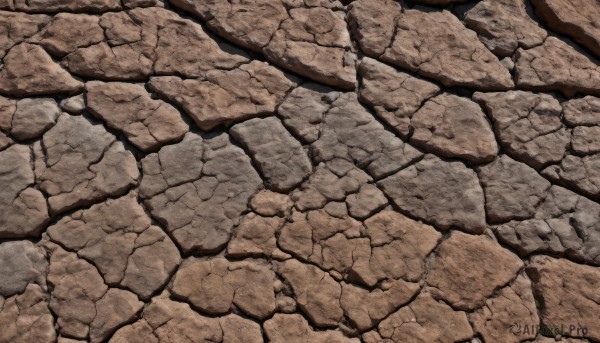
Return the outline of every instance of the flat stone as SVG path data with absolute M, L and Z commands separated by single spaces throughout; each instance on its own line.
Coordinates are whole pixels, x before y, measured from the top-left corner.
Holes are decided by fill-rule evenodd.
M 420 108 L 425 101 L 438 93 L 440 89 L 437 85 L 417 78 L 370 58 L 364 57 L 359 66 L 358 72 L 361 77 L 361 82 L 362 86 L 359 91 L 360 100 L 373 107 L 378 116 L 394 128 L 394 129 L 404 140 L 408 137 L 410 130 L 410 121 L 415 112 Z
M 365 219 L 388 204 L 387 198 L 385 196 L 375 185 L 371 184 L 362 185 L 358 193 L 349 195 L 346 199 L 349 214 L 353 217 L 359 219 Z
M 578 92 L 585 94 L 600 94 L 600 67 L 592 59 L 556 37 L 548 37 L 542 45 L 528 50 L 518 49 L 515 55 L 516 59 L 515 69 L 516 81 L 517 86 L 521 88 L 543 91 L 555 90 L 564 93 L 568 98 Z
M 263 52 L 268 60 L 282 67 L 314 80 L 328 85 L 335 86 L 345 89 L 354 89 L 356 81 L 356 55 L 350 51 L 351 45 L 350 37 L 346 28 L 345 15 L 342 11 L 335 11 L 322 7 L 313 7 L 311 8 L 293 8 L 289 12 L 290 17 L 283 20 L 267 46 L 264 47 Z
M 85 103 L 85 99 L 83 94 L 82 94 L 68 98 L 63 99 L 60 103 L 61 109 L 68 113 L 73 114 L 79 114 L 84 111 L 86 106 Z
M 400 3 L 392 0 L 357 0 L 350 3 L 348 14 L 348 20 L 354 36 L 363 52 L 369 56 L 376 58 L 380 57 L 391 44 L 395 33 L 395 27 L 398 16 L 402 9 Z
M 242 342 L 257 343 L 262 342 L 260 327 L 257 323 L 234 314 L 218 318 L 205 317 L 192 310 L 187 304 L 170 300 L 165 296 L 153 298 L 149 305 L 145 308 L 142 319 L 117 331 L 109 343 L 138 343 L 149 342 L 153 343 L 172 342 Z
M 167 143 L 181 139 L 188 130 L 188 125 L 184 122 L 176 108 L 164 101 L 152 99 L 143 85 L 116 82 L 106 83 L 98 81 L 94 81 L 86 83 L 86 98 L 89 111 L 107 123 L 109 127 L 122 131 L 129 140 L 137 147 L 144 151 L 155 150 Z
M 570 100 L 562 104 L 563 108 L 564 119 L 567 124 L 575 126 L 576 125 L 600 125 L 600 98 L 590 96 L 586 96 L 582 98 Z
M 48 52 L 56 56 L 61 57 L 74 52 L 81 48 L 102 42 L 105 38 L 103 30 L 100 26 L 98 17 L 92 15 L 65 13 L 59 13 L 53 17 L 51 22 L 45 26 L 43 30 L 31 38 L 31 42 L 37 43 L 44 47 Z
M 30 98 L 17 101 L 16 109 L 12 117 L 10 133 L 12 137 L 20 141 L 36 138 L 40 136 L 51 127 L 56 124 L 57 119 L 61 112 L 54 99 L 50 98 Z
M 0 58 L 3 58 L 8 50 L 15 45 L 33 36 L 38 32 L 49 22 L 51 18 L 45 15 L 32 15 L 16 12 L 0 11 Z M 2 1 L 0 1 L 0 7 L 2 7 Z
M 255 318 L 264 319 L 273 313 L 276 307 L 273 286 L 275 279 L 275 273 L 266 265 L 248 261 L 238 262 L 230 262 L 223 258 L 216 258 L 205 260 L 191 258 L 184 261 L 175 275 L 172 283 L 169 288 L 175 296 L 189 302 L 195 307 L 206 313 L 213 315 L 225 314 L 229 312 L 233 304 L 242 311 Z
M 91 342 L 102 342 L 107 338 L 120 326 L 133 319 L 137 312 L 142 309 L 143 304 L 134 294 L 124 290 L 109 288 L 105 285 L 100 275 L 94 266 L 87 262 L 78 258 L 76 254 L 68 252 L 57 246 L 51 244 L 50 248 L 52 252 L 48 277 L 49 284 L 53 287 L 52 296 L 49 307 L 57 317 L 57 323 L 61 333 L 74 338 L 85 339 L 89 336 Z
M 410 139 L 411 143 L 435 154 L 446 157 L 463 159 L 470 163 L 479 164 L 492 160 L 498 152 L 496 140 L 492 129 L 479 105 L 468 99 L 445 93 L 429 100 L 410 118 L 410 125 L 412 132 Z
M 79 92 L 83 89 L 83 83 L 75 79 L 66 71 L 53 61 L 49 55 L 39 46 L 26 43 L 21 43 L 11 48 L 4 57 L 4 66 L 0 73 L 0 94 L 5 94 L 19 96 L 29 96 L 49 94 L 66 93 L 71 94 Z M 27 55 L 27 59 L 22 57 Z
M 449 238 L 441 243 L 439 248 L 436 252 L 426 280 L 427 284 L 432 287 L 431 291 L 434 296 L 440 297 L 456 308 L 463 310 L 471 310 L 482 306 L 493 293 L 496 288 L 505 285 L 515 277 L 523 263 L 518 257 L 502 247 L 496 242 L 484 236 L 475 236 L 456 231 Z
M 31 151 L 29 147 L 24 145 L 13 145 L 0 152 L 0 238 L 16 238 L 38 236 L 41 232 L 49 219 L 48 211 L 44 195 L 34 187 L 35 178 L 31 163 Z
M 570 131 L 563 127 L 561 119 L 562 108 L 558 101 L 550 95 L 533 93 L 521 91 L 510 91 L 503 93 L 475 93 L 473 98 L 482 104 L 492 120 L 495 132 L 502 146 L 511 157 L 525 163 L 538 170 L 550 163 L 562 161 L 570 142 Z
M 208 2 L 193 0 L 174 0 L 172 4 L 201 18 L 206 24 L 210 28 L 216 32 L 222 37 L 242 47 L 258 52 L 269 43 L 281 23 L 288 15 L 283 3 L 281 0 L 254 0 L 247 2 L 241 2 L 231 3 L 225 0 L 217 0 Z M 256 25 L 256 18 L 261 18 L 261 25 Z
M 0 342 L 7 343 L 27 343 L 31 342 L 42 343 L 52 343 L 56 341 L 56 332 L 54 328 L 54 318 L 48 307 L 49 295 L 45 293 L 39 285 L 31 284 L 25 288 L 23 293 L 6 299 L 0 298 L 0 324 L 2 328 L 0 331 Z
M 506 222 L 512 220 L 519 220 L 532 218 L 536 211 L 537 207 L 545 198 L 551 184 L 533 169 L 522 163 L 516 162 L 506 155 L 502 155 L 493 162 L 480 168 L 477 170 L 486 199 L 485 203 L 487 218 L 489 222 L 496 223 Z
M 595 154 L 582 157 L 571 155 L 566 156 L 559 165 L 552 165 L 542 171 L 543 175 L 558 183 L 564 184 L 578 192 L 596 198 L 600 195 L 600 163 L 600 154 Z
M 233 69 L 249 61 L 248 54 L 241 50 L 224 43 L 216 41 L 209 37 L 201 26 L 189 20 L 167 21 L 164 26 L 158 29 L 158 40 L 156 50 L 156 61 L 154 65 L 155 72 L 160 75 L 182 75 L 189 78 L 203 77 L 208 72 L 214 69 Z
M 473 335 L 473 331 L 464 312 L 460 311 L 455 311 L 446 304 L 434 300 L 429 293 L 422 292 L 413 302 L 397 311 L 381 322 L 378 327 L 379 332 L 384 339 L 390 339 L 391 342 L 400 342 L 405 340 L 419 342 L 456 342 L 468 340 Z
M 561 323 L 572 323 L 588 329 L 585 338 L 596 340 L 600 339 L 600 318 L 594 314 L 600 310 L 600 295 L 597 290 L 600 283 L 600 273 L 597 268 L 573 263 L 563 259 L 557 259 L 546 256 L 536 256 L 525 270 L 532 280 L 534 292 L 539 302 L 543 304 L 540 309 L 541 323 L 550 327 L 560 327 Z M 583 337 L 581 332 L 565 330 L 564 335 L 572 337 Z
M 100 125 L 92 123 L 84 117 L 62 114 L 58 119 L 58 123 L 43 135 L 43 150 L 40 143 L 36 142 L 34 146 L 34 154 L 36 158 L 36 176 L 37 182 L 41 189 L 49 195 L 48 202 L 51 211 L 55 213 L 62 212 L 80 206 L 84 206 L 104 199 L 110 196 L 118 196 L 124 194 L 132 186 L 136 184 L 139 174 L 136 161 L 132 154 L 124 149 L 123 144 L 117 140 Z
M 482 233 L 485 227 L 484 195 L 475 172 L 467 168 L 460 162 L 446 162 L 433 155 L 426 155 L 424 159 L 409 167 L 404 169 L 397 173 L 378 182 L 381 189 L 398 207 L 408 212 L 412 215 L 432 223 L 442 229 L 447 230 L 454 226 L 469 233 Z
M 64 0 L 14 0 L 14 7 L 18 10 L 27 12 L 42 13 L 53 13 L 62 11 L 73 12 L 92 12 L 96 13 L 108 11 L 121 10 L 121 4 L 119 0 L 84 0 L 80 1 Z
M 342 307 L 351 321 L 357 328 L 361 332 L 365 331 L 374 327 L 382 320 L 397 309 L 399 306 L 403 305 L 412 299 L 419 289 L 419 285 L 415 283 L 410 283 L 399 280 L 392 281 L 383 283 L 384 290 L 378 289 L 371 292 L 362 288 L 346 283 L 342 283 L 342 296 L 340 302 Z
M 231 136 L 248 149 L 252 158 L 265 179 L 265 183 L 268 188 L 281 192 L 289 191 L 303 181 L 312 171 L 312 165 L 302 146 L 285 128 L 279 119 L 272 117 L 264 119 L 256 118 L 233 126 L 230 130 Z
M 578 0 L 533 0 L 532 3 L 535 7 L 536 12 L 544 21 L 547 26 L 554 31 L 564 34 L 568 36 L 584 46 L 598 56 L 600 56 L 600 28 L 596 25 L 597 17 L 600 13 L 600 4 L 593 2 Z
M 200 79 L 183 79 L 173 76 L 153 77 L 148 84 L 151 90 L 166 98 L 184 109 L 186 113 L 192 117 L 198 126 L 203 130 L 208 131 L 221 124 L 227 124 L 258 116 L 273 114 L 278 104 L 282 102 L 286 93 L 296 85 L 295 81 L 290 79 L 282 72 L 266 63 L 258 61 L 254 61 L 232 70 L 213 70 L 206 73 L 206 78 Z
M 270 342 L 277 343 L 297 343 L 304 342 L 327 343 L 357 343 L 360 341 L 356 338 L 347 338 L 340 331 L 334 330 L 325 330 L 315 331 L 301 315 L 297 314 L 283 314 L 277 313 L 270 319 L 265 322 L 263 326 L 266 334 Z
M 574 153 L 584 155 L 594 154 L 600 152 L 600 126 L 586 127 L 588 126 L 578 126 L 573 129 L 572 133 L 572 137 L 571 146 L 574 152 Z
M 270 217 L 275 216 L 284 217 L 291 213 L 291 208 L 293 203 L 288 195 L 274 192 L 268 190 L 264 190 L 255 194 L 252 198 L 250 204 L 251 209 L 260 215 Z
M 513 55 L 517 48 L 528 49 L 542 44 L 548 34 L 531 16 L 531 10 L 525 2 L 520 0 L 486 0 L 477 3 L 473 8 L 466 12 L 464 21 L 467 27 L 477 32 L 481 41 L 485 44 L 488 49 L 498 56 L 504 57 Z
M 374 52 L 372 48 L 363 51 L 368 55 L 410 70 L 419 74 L 439 81 L 446 86 L 471 87 L 484 90 L 503 89 L 513 88 L 513 83 L 510 73 L 488 49 L 478 39 L 476 33 L 465 28 L 458 18 L 448 11 L 433 11 L 427 12 L 410 9 L 403 9 L 382 1 L 359 1 L 357 5 L 353 5 L 350 14 L 350 20 L 357 28 L 357 39 L 362 46 L 373 47 L 375 42 L 383 43 L 383 51 L 379 48 Z M 380 22 L 369 18 L 386 18 Z M 378 37 L 382 32 L 384 36 Z
M 24 292 L 29 284 L 36 283 L 44 289 L 46 286 L 46 276 L 48 265 L 46 258 L 46 253 L 44 249 L 39 247 L 28 241 L 11 241 L 0 244 L 0 295 L 7 298 L 20 293 Z
M 283 218 L 273 217 L 264 217 L 252 215 L 248 215 L 242 219 L 227 247 L 227 256 L 236 257 L 247 257 L 251 256 L 264 257 L 271 257 L 273 252 L 277 249 L 276 240 L 276 235 L 284 223 Z
M 533 329 L 526 333 L 524 330 L 519 334 L 506 329 L 517 323 L 521 328 L 525 325 L 534 325 L 532 323 L 538 323 L 539 319 L 535 300 L 532 291 L 531 280 L 520 274 L 512 284 L 501 289 L 498 295 L 488 299 L 483 307 L 479 310 L 469 315 L 475 331 L 479 333 L 485 341 L 500 341 L 510 343 L 518 343 L 522 341 L 535 338 L 536 334 Z
M 302 263 L 292 259 L 283 262 L 277 271 L 292 287 L 296 300 L 300 309 L 308 316 L 312 323 L 318 327 L 335 327 L 342 318 L 344 314 L 340 304 L 341 291 L 341 286 L 330 276 L 317 267 L 307 264 Z
M 242 213 L 247 210 L 247 205 L 250 198 L 262 186 L 262 181 L 252 166 L 250 159 L 240 148 L 232 144 L 227 134 L 215 134 L 205 139 L 195 134 L 188 133 L 180 143 L 164 147 L 157 153 L 148 156 L 142 160 L 143 177 L 140 186 L 142 195 L 149 198 L 145 202 L 153 217 L 162 223 L 184 252 L 214 253 L 221 250 L 228 243 L 233 227 L 238 224 Z
M 134 192 L 120 198 L 95 205 L 88 209 L 78 211 L 71 215 L 63 218 L 47 229 L 49 239 L 73 251 L 77 251 L 78 255 L 92 262 L 99 270 L 108 285 L 119 285 L 132 291 L 143 299 L 147 299 L 166 283 L 180 262 L 180 256 L 177 248 L 166 234 L 158 227 L 151 225 L 151 220 L 137 202 L 136 195 Z

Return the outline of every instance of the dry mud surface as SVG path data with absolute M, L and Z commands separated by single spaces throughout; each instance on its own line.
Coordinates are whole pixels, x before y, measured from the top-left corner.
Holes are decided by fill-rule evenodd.
M 600 1 L 593 0 L 0 0 L 0 343 L 215 343 L 470 342 L 600 342 Z

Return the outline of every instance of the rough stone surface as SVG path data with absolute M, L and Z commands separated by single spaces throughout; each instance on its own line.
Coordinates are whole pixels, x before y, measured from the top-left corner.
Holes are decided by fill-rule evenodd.
M 360 341 L 355 338 L 353 339 L 345 337 L 340 331 L 329 330 L 321 331 L 314 331 L 306 320 L 300 314 L 276 314 L 274 317 L 265 322 L 264 327 L 267 336 L 271 342 L 278 343 L 283 343 L 287 342 L 292 343 L 310 342 L 323 343 L 356 343 Z
M 62 212 L 80 206 L 87 205 L 110 196 L 118 196 L 125 193 L 127 189 L 136 184 L 139 174 L 135 159 L 131 153 L 124 149 L 123 144 L 98 124 L 93 124 L 85 117 L 63 114 L 59 117 L 56 125 L 44 134 L 41 144 L 37 143 L 34 146 L 36 181 L 42 190 L 49 195 L 48 204 L 52 212 Z
M 60 13 L 53 17 L 52 21 L 41 31 L 30 40 L 39 44 L 52 54 L 61 57 L 74 52 L 81 48 L 102 42 L 104 38 L 104 33 L 102 28 L 99 24 L 99 18 L 96 16 L 82 14 Z
M 548 37 L 542 45 L 528 50 L 518 49 L 515 55 L 516 59 L 515 70 L 517 87 L 542 91 L 553 90 L 560 91 L 568 96 L 578 92 L 586 94 L 600 94 L 600 67 L 588 56 L 567 43 L 555 37 Z
M 470 310 L 480 307 L 494 291 L 496 287 L 504 286 L 515 277 L 518 271 L 523 265 L 519 258 L 490 239 L 483 236 L 474 236 L 454 231 L 449 238 L 440 244 L 439 250 L 435 254 L 431 269 L 427 277 L 427 284 L 432 287 L 431 293 L 440 297 L 456 308 L 464 310 Z
M 46 258 L 46 252 L 40 247 L 38 247 L 28 241 L 11 241 L 0 244 L 0 296 L 9 297 L 24 292 L 27 287 L 30 283 L 36 283 L 42 287 L 46 288 L 46 276 L 48 265 Z
M 286 192 L 293 188 L 311 173 L 312 169 L 311 163 L 304 151 L 301 144 L 289 133 L 277 118 L 270 117 L 265 119 L 256 118 L 231 127 L 231 136 L 246 147 L 261 172 L 267 186 L 275 191 Z
M 489 161 L 495 157 L 498 151 L 494 134 L 481 109 L 478 105 L 468 99 L 448 94 L 442 94 L 427 101 L 412 117 L 410 121 L 410 127 L 412 131 L 410 142 L 438 155 L 453 158 L 461 158 L 470 163 L 481 163 Z
M 88 109 L 95 115 L 106 122 L 112 128 L 123 131 L 127 138 L 137 147 L 144 151 L 153 150 L 169 142 L 181 139 L 188 130 L 188 127 L 182 119 L 178 111 L 171 105 L 160 100 L 153 100 L 143 86 L 126 83 L 106 83 L 95 81 L 86 83 L 87 93 L 86 97 Z
M 520 47 L 526 49 L 534 47 L 542 44 L 547 36 L 547 32 L 536 22 L 532 19 L 531 10 L 525 2 L 521 0 L 486 0 L 478 3 L 465 14 L 465 24 L 471 29 L 477 32 L 481 40 L 486 46 L 491 51 L 498 56 L 512 56 L 516 49 Z
M 56 123 L 57 119 L 61 112 L 58 106 L 54 100 L 50 98 L 32 98 L 30 99 L 24 99 L 17 101 L 16 108 L 11 121 L 10 135 L 16 139 L 22 141 L 37 138 Z
M 56 332 L 54 328 L 54 319 L 48 307 L 49 296 L 38 285 L 30 284 L 22 293 L 9 298 L 4 299 L 0 297 L 0 324 L 3 328 L 0 332 L 0 342 L 7 342 L 24 343 L 33 342 L 48 343 L 55 342 L 56 338 Z
M 600 4 L 592 1 L 591 2 L 578 0 L 533 0 L 532 3 L 535 7 L 536 13 L 543 19 L 550 29 L 568 36 L 592 51 L 596 56 L 600 56 L 600 29 L 596 24 L 597 15 L 600 14 Z
M 460 162 L 446 162 L 433 155 L 426 155 L 424 159 L 412 165 L 389 177 L 378 182 L 384 193 L 400 208 L 421 219 L 431 222 L 443 229 L 449 229 L 453 226 L 471 233 L 482 233 L 485 227 L 484 195 L 475 172 L 467 168 Z
M 16 12 L 0 11 L 0 39 L 0 58 L 3 58 L 11 47 L 33 36 L 38 32 L 50 21 L 50 17 L 45 15 L 30 15 L 23 13 Z M 2 1 L 0 1 L 0 9 L 2 6 Z

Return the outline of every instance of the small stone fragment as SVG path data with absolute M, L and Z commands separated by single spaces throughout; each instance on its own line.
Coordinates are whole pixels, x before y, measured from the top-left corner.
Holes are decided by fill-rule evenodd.
M 27 140 L 37 138 L 56 123 L 57 119 L 61 112 L 55 101 L 51 98 L 33 98 L 29 99 L 24 99 L 17 101 L 17 107 L 12 118 L 10 135 L 18 140 Z
M 492 160 L 496 156 L 498 149 L 492 129 L 479 105 L 468 99 L 449 94 L 441 94 L 427 101 L 411 118 L 410 125 L 412 132 L 410 142 L 431 152 L 446 157 L 463 159 L 470 163 L 478 164 Z
M 110 127 L 124 132 L 127 138 L 136 146 L 144 151 L 154 150 L 165 144 L 182 138 L 188 130 L 188 125 L 184 122 L 176 108 L 171 105 L 160 100 L 153 100 L 142 85 L 126 83 L 107 83 L 96 81 L 86 83 L 87 97 L 87 105 L 91 113 L 106 121 Z
M 312 172 L 312 166 L 301 145 L 285 128 L 277 118 L 272 117 L 264 119 L 255 118 L 231 127 L 230 134 L 247 148 L 263 176 L 268 187 L 276 191 L 283 192 L 289 191 L 301 182 Z
M 586 96 L 582 98 L 570 100 L 562 104 L 565 122 L 570 125 L 600 125 L 600 98 L 590 96 Z
M 36 283 L 44 289 L 46 286 L 46 276 L 48 265 L 46 258 L 46 253 L 43 248 L 39 247 L 28 241 L 11 241 L 0 244 L 0 295 L 7 298 L 23 292 L 29 284 Z
M 63 99 L 60 103 L 60 107 L 65 111 L 68 113 L 73 114 L 79 114 L 84 111 L 86 106 L 85 103 L 85 99 L 83 94 L 82 94 L 68 98 Z
M 506 284 L 515 277 L 519 269 L 523 266 L 523 262 L 515 255 L 503 248 L 497 243 L 486 237 L 469 235 L 455 230 L 449 238 L 441 243 L 426 279 L 427 284 L 434 288 L 430 289 L 434 296 L 439 296 L 456 308 L 463 310 L 471 310 L 484 304 L 485 300 L 490 297 L 496 288 Z
M 284 217 L 290 214 L 293 203 L 288 195 L 274 192 L 267 190 L 262 190 L 254 195 L 251 200 L 250 205 L 253 211 L 263 216 L 268 216 L 270 217 L 275 216 Z
M 348 211 L 351 216 L 360 219 L 365 219 L 370 216 L 378 210 L 388 205 L 387 199 L 381 191 L 374 184 L 366 184 L 361 187 L 358 193 L 349 195 L 346 199 L 346 203 L 348 207 Z
M 455 226 L 469 233 L 482 233 L 485 227 L 484 195 L 475 172 L 467 168 L 460 162 L 446 162 L 433 155 L 427 155 L 424 159 L 413 165 L 389 177 L 378 182 L 383 192 L 400 208 L 421 219 L 428 221 L 445 230 Z
M 259 216 L 252 216 L 248 215 L 242 219 L 240 224 L 237 229 L 227 248 L 227 256 L 238 257 L 257 256 L 270 257 L 277 247 L 276 242 L 276 234 L 284 223 L 283 219 L 275 217 L 267 218 Z

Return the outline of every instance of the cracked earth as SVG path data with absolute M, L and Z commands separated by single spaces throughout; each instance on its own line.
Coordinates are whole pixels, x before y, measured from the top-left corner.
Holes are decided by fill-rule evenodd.
M 503 343 L 600 342 L 600 2 L 591 0 L 0 0 L 0 343 L 256 343 L 367 343 L 434 342 Z

